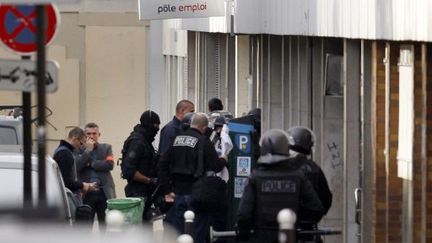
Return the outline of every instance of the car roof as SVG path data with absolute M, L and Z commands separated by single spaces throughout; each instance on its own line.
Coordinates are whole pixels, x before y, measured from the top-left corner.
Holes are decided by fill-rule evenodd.
M 9 169 L 23 169 L 23 155 L 21 151 L 15 151 L 17 150 L 21 150 L 21 146 L 7 145 L 1 145 L 0 148 L 0 168 Z M 37 172 L 38 170 L 38 158 L 36 154 L 32 154 L 31 156 L 32 166 L 32 170 Z M 55 168 L 59 168 L 56 162 L 49 156 L 47 156 L 45 161 L 47 166 L 51 166 Z
M 12 116 L 6 116 L 0 115 L 0 126 L 5 126 L 17 128 L 21 128 L 23 123 L 22 117 L 18 117 L 16 118 Z

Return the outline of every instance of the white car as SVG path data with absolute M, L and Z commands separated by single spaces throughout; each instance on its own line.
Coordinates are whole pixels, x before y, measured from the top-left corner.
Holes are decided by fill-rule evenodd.
M 23 151 L 23 121 L 21 116 L 13 110 L 18 116 L 8 116 L 0 115 L 0 213 L 8 213 L 6 212 L 16 213 L 23 208 L 23 166 L 24 162 Z M 47 207 L 56 208 L 56 212 L 48 212 L 54 214 L 59 219 L 72 224 L 76 214 L 80 216 L 80 220 L 84 220 L 86 217 L 90 217 L 91 211 L 88 206 L 84 206 L 79 202 L 71 191 L 65 187 L 60 171 L 56 162 L 50 156 L 46 156 L 46 185 Z M 37 207 L 38 193 L 38 159 L 36 155 L 32 153 L 32 199 L 34 207 Z
M 4 214 L 8 209 L 12 212 L 23 208 L 23 156 L 21 146 L 5 145 L 0 145 L 0 209 Z M 56 162 L 47 155 L 46 162 L 46 186 L 47 206 L 54 208 L 57 219 L 64 220 L 65 222 L 72 223 L 72 215 L 70 203 L 71 193 L 67 191 L 64 185 L 60 171 Z M 38 191 L 38 171 L 37 156 L 33 154 L 32 157 L 32 195 L 33 206 L 37 207 Z

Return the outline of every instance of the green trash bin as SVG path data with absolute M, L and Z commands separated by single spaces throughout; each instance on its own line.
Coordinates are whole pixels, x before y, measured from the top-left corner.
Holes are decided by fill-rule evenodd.
M 118 210 L 122 212 L 124 214 L 125 218 L 125 222 L 131 224 L 137 224 L 142 223 L 142 217 L 144 209 L 144 198 L 132 197 L 126 197 L 128 198 L 111 199 L 107 200 L 107 211 L 112 210 Z

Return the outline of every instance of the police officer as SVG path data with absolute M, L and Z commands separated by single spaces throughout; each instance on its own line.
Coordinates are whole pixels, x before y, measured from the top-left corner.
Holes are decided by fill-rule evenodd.
M 289 139 L 289 144 L 290 152 L 299 164 L 300 168 L 309 180 L 314 188 L 320 199 L 323 205 L 324 209 L 324 214 L 326 214 L 330 208 L 332 203 L 332 194 L 329 188 L 328 183 L 324 174 L 322 170 L 314 161 L 309 158 L 312 153 L 312 149 L 314 145 L 315 139 L 315 134 L 309 129 L 305 127 L 298 126 L 290 128 L 287 132 Z M 304 222 L 300 222 L 299 227 L 305 230 L 311 230 L 317 228 L 316 224 L 320 221 Z
M 290 208 L 296 213 L 298 221 L 306 217 L 309 218 L 317 219 L 322 217 L 324 210 L 322 205 L 312 186 L 305 176 L 298 168 L 293 160 L 290 156 L 287 148 L 288 144 L 288 138 L 286 133 L 282 130 L 273 129 L 264 133 L 260 140 L 261 150 L 261 155 L 258 161 L 258 166 L 253 172 L 244 190 L 242 198 L 240 202 L 238 214 L 238 241 L 245 241 L 249 240 L 251 230 L 254 229 L 254 237 L 252 237 L 252 242 L 277 242 L 278 230 L 278 224 L 276 220 L 278 212 L 284 208 Z
M 159 129 L 160 121 L 158 114 L 147 109 L 140 117 L 140 124 L 136 125 L 124 144 L 123 151 L 123 159 L 121 167 L 123 178 L 127 179 L 127 184 L 125 188 L 125 195 L 128 197 L 141 197 L 148 198 L 153 191 L 157 182 L 156 176 L 155 165 L 156 159 L 157 161 L 155 150 L 152 144 Z
M 181 123 L 186 113 L 193 112 L 195 111 L 195 107 L 193 103 L 191 101 L 187 100 L 182 100 L 177 103 L 176 107 L 176 111 L 175 115 L 172 120 L 163 127 L 160 134 L 159 148 L 159 153 L 162 154 L 166 152 L 171 145 L 174 139 L 181 131 Z
M 194 230 L 196 237 L 194 237 L 194 242 L 199 243 L 204 243 L 208 236 L 209 224 L 210 216 L 208 212 L 192 207 L 191 192 L 192 185 L 205 173 L 209 171 L 219 172 L 226 164 L 226 158 L 219 158 L 211 141 L 203 134 L 208 126 L 208 119 L 204 113 L 197 113 L 193 115 L 190 127 L 187 131 L 176 136 L 171 147 L 168 149 L 167 153 L 163 154 L 159 163 L 159 171 L 160 185 L 166 190 L 166 202 L 175 201 L 167 215 L 166 221 L 175 227 L 181 234 L 184 229 L 184 212 L 189 209 L 193 208 L 195 215 L 194 226 Z M 200 169 L 200 157 L 203 165 Z

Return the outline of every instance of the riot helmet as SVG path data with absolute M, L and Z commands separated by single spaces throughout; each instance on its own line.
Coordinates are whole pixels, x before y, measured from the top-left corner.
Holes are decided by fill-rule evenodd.
M 289 152 L 288 145 L 289 147 L 288 137 L 285 131 L 278 129 L 272 129 L 267 131 L 262 135 L 260 140 L 261 154 L 260 158 L 258 159 L 258 163 L 269 164 L 276 163 L 285 160 L 289 158 Z
M 181 122 L 181 128 L 184 132 L 185 131 L 190 128 L 191 121 L 193 116 L 196 113 L 190 112 L 188 113 L 186 113 Z
M 315 135 L 312 130 L 308 129 L 310 128 L 300 126 L 296 126 L 291 128 L 287 130 L 289 141 L 289 148 L 294 151 L 307 155 L 311 154 L 315 141 Z

